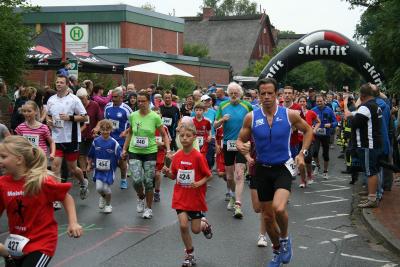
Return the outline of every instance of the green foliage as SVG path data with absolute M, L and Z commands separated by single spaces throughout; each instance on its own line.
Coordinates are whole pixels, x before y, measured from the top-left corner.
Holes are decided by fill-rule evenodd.
M 173 86 L 175 86 L 177 90 L 178 95 L 181 99 L 192 93 L 196 85 L 195 81 L 192 79 L 187 77 L 177 76 L 173 76 L 171 77 L 160 77 L 160 80 L 159 85 L 163 87 L 165 88 L 163 89 L 169 89 Z M 155 83 L 153 84 L 157 84 L 157 80 L 153 82 Z
M 251 76 L 258 77 L 263 69 L 267 65 L 271 58 L 272 57 L 268 55 L 264 55 L 264 57 L 260 60 L 256 61 L 247 68 L 244 70 L 242 74 L 245 76 Z
M 279 31 L 279 37 L 286 37 L 293 34 L 297 34 L 293 31 L 288 30 L 286 31 Z
M 187 56 L 191 56 L 195 57 L 204 58 L 208 57 L 209 54 L 209 50 L 207 46 L 203 44 L 193 44 L 185 43 L 184 46 L 183 51 L 183 55 Z
M 326 80 L 326 71 L 323 65 L 320 61 L 311 61 L 313 62 L 308 62 L 302 65 L 297 67 L 289 72 L 286 77 L 282 85 L 290 85 L 299 90 L 305 89 L 310 87 L 310 86 L 315 88 L 318 90 L 327 90 L 328 86 Z
M 24 0 L 4 0 L 0 2 L 0 76 L 9 84 L 14 84 L 22 80 L 22 77 L 26 68 L 26 54 L 30 47 L 33 34 L 29 28 L 22 24 L 22 17 L 21 13 L 14 13 L 14 8 L 19 6 L 26 12 L 32 9 Z
M 141 8 L 149 11 L 156 11 L 156 10 L 155 6 L 148 2 L 147 2 L 141 6 Z
M 115 88 L 118 84 L 117 83 L 113 78 L 112 74 L 89 73 L 87 73 L 79 72 L 79 81 L 90 80 L 93 82 L 93 85 L 100 84 L 102 84 L 104 87 L 105 88 L 104 93 L 107 94 L 107 92 L 111 89 Z
M 214 9 L 216 15 L 219 16 L 232 16 L 251 15 L 258 14 L 257 9 L 257 3 L 255 2 L 251 2 L 248 0 L 204 0 L 203 2 L 203 6 L 200 6 L 201 10 L 204 7 L 210 7 Z
M 322 63 L 326 70 L 326 78 L 328 85 L 329 89 L 338 90 L 344 85 L 348 85 L 351 90 L 359 88 L 361 80 L 360 74 L 354 69 L 346 64 L 335 61 L 328 60 L 324 60 Z

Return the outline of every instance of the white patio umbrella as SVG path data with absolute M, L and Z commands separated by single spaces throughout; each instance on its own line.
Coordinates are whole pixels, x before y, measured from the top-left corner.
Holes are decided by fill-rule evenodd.
M 159 82 L 160 75 L 165 75 L 170 76 L 175 75 L 189 77 L 194 77 L 194 76 L 172 65 L 166 63 L 162 61 L 155 61 L 157 62 L 146 63 L 128 67 L 124 68 L 124 70 L 151 73 L 158 74 L 157 86 Z

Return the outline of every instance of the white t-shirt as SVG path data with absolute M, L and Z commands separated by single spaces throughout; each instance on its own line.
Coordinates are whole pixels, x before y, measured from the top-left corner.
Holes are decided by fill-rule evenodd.
M 56 95 L 51 96 L 48 101 L 47 104 L 48 115 L 52 116 L 53 121 L 52 136 L 56 144 L 57 143 L 68 143 L 72 142 L 72 138 L 74 135 L 76 141 L 81 143 L 81 134 L 79 124 L 79 122 L 63 121 L 59 120 L 59 114 L 76 115 L 86 115 L 87 113 L 82 103 L 78 97 L 70 93 L 67 94 L 67 95 L 61 98 Z M 73 134 L 73 126 L 74 122 L 76 125 L 76 129 Z

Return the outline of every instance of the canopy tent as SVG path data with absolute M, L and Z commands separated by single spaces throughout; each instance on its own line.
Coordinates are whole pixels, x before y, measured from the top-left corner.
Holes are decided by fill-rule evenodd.
M 153 62 L 136 65 L 134 66 L 126 67 L 125 70 L 129 71 L 133 71 L 151 73 L 158 74 L 158 77 L 157 84 L 159 83 L 159 79 L 160 75 L 165 75 L 170 76 L 175 75 L 189 77 L 194 77 L 194 76 L 174 66 L 169 64 L 162 61 L 155 61 L 157 62 Z
M 40 69 L 47 70 L 52 69 L 56 70 L 61 68 L 62 53 L 61 49 L 62 45 L 62 41 L 61 34 L 47 30 L 46 30 L 33 39 L 34 46 L 29 51 L 27 55 L 27 59 L 34 69 Z M 84 53 L 66 53 L 66 58 L 70 60 L 78 60 L 78 70 L 82 72 L 109 73 L 123 74 L 124 70 L 124 65 L 110 62 L 90 52 Z

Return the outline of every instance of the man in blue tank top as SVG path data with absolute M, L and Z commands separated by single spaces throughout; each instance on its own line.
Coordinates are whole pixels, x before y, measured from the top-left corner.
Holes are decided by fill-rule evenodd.
M 312 129 L 300 116 L 298 112 L 278 106 L 276 102 L 277 94 L 277 83 L 273 78 L 260 79 L 258 84 L 260 103 L 260 109 L 247 114 L 244 120 L 243 125 L 237 140 L 237 149 L 243 154 L 250 165 L 255 164 L 255 177 L 254 181 L 266 225 L 266 229 L 273 245 L 273 258 L 268 266 L 271 267 L 277 267 L 290 262 L 292 255 L 292 249 L 291 240 L 288 233 L 288 215 L 286 209 L 287 202 L 289 198 L 291 189 L 292 175 L 297 172 L 296 165 L 300 168 L 304 168 L 304 158 L 308 153 L 308 148 L 312 140 Z M 294 127 L 304 133 L 303 141 L 303 145 L 297 157 L 293 160 L 291 156 L 290 145 L 291 127 Z M 253 135 L 257 157 L 254 160 L 250 155 L 248 142 Z

